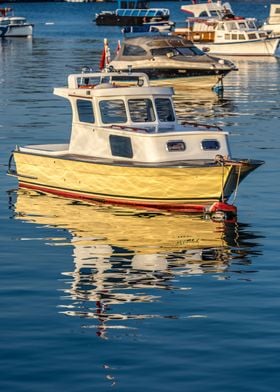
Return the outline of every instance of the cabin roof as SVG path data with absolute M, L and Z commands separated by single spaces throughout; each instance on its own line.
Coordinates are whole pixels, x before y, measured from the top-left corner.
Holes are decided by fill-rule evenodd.
M 143 73 L 115 72 L 99 72 L 97 73 L 88 73 L 72 74 L 68 76 L 68 87 L 54 88 L 54 94 L 67 98 L 70 96 L 89 98 L 95 97 L 110 97 L 131 96 L 164 95 L 171 96 L 175 93 L 172 87 L 155 87 L 150 86 L 149 80 L 147 75 Z
M 210 11 L 215 11 L 219 13 L 224 13 L 226 9 L 228 11 L 233 12 L 230 3 L 226 2 L 225 3 L 211 2 L 206 2 L 202 3 L 194 4 L 183 5 L 181 8 L 182 11 L 192 14 L 197 17 L 204 11 L 205 11 L 210 14 L 212 12 Z
M 146 47 L 148 46 L 149 48 L 153 47 L 157 47 L 162 43 L 166 46 L 194 46 L 192 42 L 183 38 L 184 37 L 172 36 L 162 35 L 158 34 L 160 35 L 152 35 L 154 36 L 147 35 L 135 37 L 128 37 L 124 39 L 124 43 L 127 44 L 136 45 Z

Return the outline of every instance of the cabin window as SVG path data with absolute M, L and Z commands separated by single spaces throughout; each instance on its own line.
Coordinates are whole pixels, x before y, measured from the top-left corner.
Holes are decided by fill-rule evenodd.
M 128 104 L 131 120 L 134 122 L 154 122 L 155 120 L 155 115 L 152 103 L 153 102 L 149 99 L 130 99 L 128 100 Z
M 259 37 L 262 38 L 266 38 L 267 34 L 266 36 L 266 33 L 259 33 Z
M 134 45 L 129 45 L 125 44 L 123 52 L 123 56 L 145 56 L 147 54 L 145 50 L 142 48 L 138 46 Z
M 244 34 L 239 34 L 239 40 L 245 40 L 246 39 Z
M 194 46 L 192 47 L 181 47 L 177 48 L 179 54 L 186 56 L 204 55 L 205 55 L 205 53 L 199 49 Z
M 8 26 L 10 24 L 9 20 L 2 20 L 1 22 L 0 20 L 0 25 L 3 26 Z
M 239 25 L 239 29 L 242 30 L 246 29 L 247 26 L 246 25 L 244 22 L 241 22 L 237 25 Z
M 225 39 L 230 40 L 230 34 L 225 34 Z
M 229 31 L 236 30 L 236 23 L 234 22 L 228 22 L 227 25 L 227 30 Z
M 203 18 L 201 17 L 208 17 L 208 15 L 206 11 L 204 11 L 200 13 L 199 16 L 199 17 Z
M 165 47 L 167 48 L 163 48 L 151 49 L 151 52 L 152 56 L 163 56 L 169 54 L 172 56 L 180 55 L 179 54 L 179 53 L 175 48 L 169 47 Z
M 236 34 L 232 34 L 232 40 L 237 40 L 238 39 L 238 35 Z
M 256 26 L 254 22 L 255 21 L 249 20 L 246 22 L 248 23 L 248 27 L 251 29 L 256 29 Z
M 275 14 L 280 14 L 280 8 L 276 8 L 275 10 Z
M 205 53 L 201 50 L 195 46 L 193 46 L 192 48 L 191 46 L 191 51 L 196 55 L 204 55 Z M 180 47 L 180 51 L 182 51 L 184 55 L 184 50 L 183 48 L 181 49 Z
M 219 24 L 217 30 L 223 30 L 221 31 L 225 30 L 225 28 L 224 24 Z
M 173 108 L 170 99 L 166 98 L 156 98 L 155 100 L 155 104 L 157 112 L 158 117 L 161 123 L 162 122 L 168 122 L 175 121 L 175 118 Z
M 79 99 L 75 102 L 77 102 L 77 108 L 79 120 L 80 122 L 93 123 L 95 122 L 93 110 L 92 101 L 88 100 L 83 100 Z
M 256 39 L 256 34 L 254 33 L 248 33 L 248 38 L 251 39 Z
M 168 141 L 166 145 L 168 151 L 171 152 L 185 151 L 186 149 L 186 145 L 184 141 L 182 140 L 176 140 L 172 141 Z
M 110 135 L 109 138 L 110 146 L 112 155 L 115 156 L 128 158 L 132 158 L 133 157 L 133 153 L 132 149 L 131 140 L 129 137 L 120 136 L 116 135 Z
M 125 104 L 123 100 L 117 99 L 119 100 L 104 100 L 99 102 L 100 111 L 102 119 L 103 124 L 118 123 L 125 123 L 127 122 L 127 118 Z
M 220 143 L 215 139 L 204 139 L 206 140 L 202 140 L 201 145 L 202 149 L 205 150 L 219 150 L 220 148 Z

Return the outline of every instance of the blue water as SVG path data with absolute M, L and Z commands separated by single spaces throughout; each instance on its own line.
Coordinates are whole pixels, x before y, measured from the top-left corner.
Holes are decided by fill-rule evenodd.
M 69 136 L 70 112 L 67 102 L 52 95 L 53 87 L 65 85 L 68 74 L 88 65 L 98 68 L 103 38 L 107 37 L 113 51 L 121 32 L 117 27 L 97 27 L 90 21 L 96 11 L 113 8 L 112 4 L 25 3 L 12 5 L 18 15 L 24 15 L 35 24 L 34 40 L 8 39 L 0 41 L 0 286 L 1 293 L 0 334 L 0 390 L 7 392 L 67 391 L 71 392 L 114 391 L 265 392 L 279 392 L 280 319 L 279 218 L 279 142 L 280 64 L 278 58 L 234 59 L 240 70 L 226 76 L 224 96 L 220 97 L 211 92 L 186 93 L 176 99 L 176 109 L 180 118 L 220 125 L 230 133 L 233 156 L 266 160 L 266 164 L 248 177 L 240 187 L 236 203 L 238 207 L 238 223 L 221 223 L 190 216 L 166 214 L 159 215 L 126 209 L 90 205 L 17 190 L 17 180 L 5 175 L 10 153 L 16 144 L 64 142 Z M 264 19 L 268 13 L 267 3 L 231 2 L 238 13 Z M 178 2 L 163 2 L 179 25 L 185 21 Z

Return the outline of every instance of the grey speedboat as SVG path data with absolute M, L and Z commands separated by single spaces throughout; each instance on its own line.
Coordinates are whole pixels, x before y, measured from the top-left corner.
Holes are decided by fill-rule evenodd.
M 124 39 L 116 57 L 110 62 L 109 66 L 113 69 L 119 71 L 123 71 L 142 72 L 147 74 L 153 84 L 161 85 L 172 84 L 177 89 L 178 87 L 205 88 L 213 88 L 218 85 L 221 85 L 224 77 L 231 71 L 237 69 L 235 65 L 230 61 L 208 55 L 196 47 L 192 42 L 188 41 L 183 38 L 170 35 L 162 35 L 149 35 L 127 38 Z

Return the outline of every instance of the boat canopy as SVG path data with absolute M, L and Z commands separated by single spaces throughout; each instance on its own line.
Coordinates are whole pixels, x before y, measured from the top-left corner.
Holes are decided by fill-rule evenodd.
M 185 39 L 181 37 L 160 35 L 155 35 L 153 36 L 147 36 L 129 37 L 124 40 L 122 44 L 121 49 L 116 56 L 114 60 L 131 60 L 135 59 L 139 60 L 152 58 L 156 56 L 165 56 L 169 57 L 180 56 L 205 56 L 205 53 L 196 47 L 192 42 Z
M 117 8 L 120 9 L 148 9 L 149 7 L 149 2 L 144 0 L 117 0 L 117 4 L 118 4 Z

